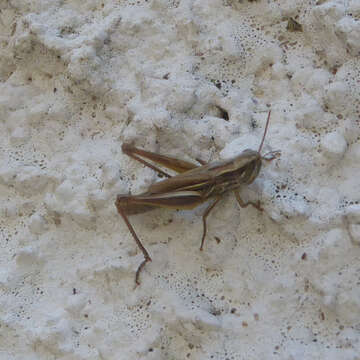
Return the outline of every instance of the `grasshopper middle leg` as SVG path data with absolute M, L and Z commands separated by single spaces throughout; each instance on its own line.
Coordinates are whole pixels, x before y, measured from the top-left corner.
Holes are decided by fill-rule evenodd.
M 221 199 L 221 197 L 217 197 L 215 201 L 211 204 L 208 207 L 205 211 L 202 218 L 203 222 L 203 232 L 200 249 L 202 252 L 203 248 L 205 239 L 207 231 L 206 219 L 211 211 L 218 203 Z

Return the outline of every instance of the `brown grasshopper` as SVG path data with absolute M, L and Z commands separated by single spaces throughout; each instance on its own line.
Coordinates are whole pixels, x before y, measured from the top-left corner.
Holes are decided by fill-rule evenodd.
M 128 219 L 128 215 L 139 214 L 158 207 L 176 209 L 192 209 L 214 197 L 214 201 L 208 206 L 203 215 L 203 232 L 200 249 L 203 249 L 207 229 L 206 220 L 211 211 L 215 207 L 226 192 L 233 191 L 239 205 L 243 208 L 251 205 L 262 212 L 260 202 L 244 202 L 239 195 L 238 189 L 243 185 L 251 184 L 259 174 L 263 160 L 272 161 L 279 152 L 271 152 L 263 156 L 260 154 L 268 128 L 271 110 L 269 111 L 263 136 L 258 151 L 247 149 L 237 156 L 228 160 L 206 163 L 197 159 L 201 166 L 189 162 L 143 150 L 126 143 L 122 144 L 122 152 L 168 178 L 150 185 L 147 191 L 138 195 L 118 195 L 115 204 L 119 213 L 125 222 L 136 243 L 144 255 L 144 259 L 136 271 L 135 283 L 139 285 L 139 275 L 147 262 L 152 261 L 150 256 L 138 237 Z M 173 177 L 157 167 L 147 162 L 144 158 L 179 173 Z

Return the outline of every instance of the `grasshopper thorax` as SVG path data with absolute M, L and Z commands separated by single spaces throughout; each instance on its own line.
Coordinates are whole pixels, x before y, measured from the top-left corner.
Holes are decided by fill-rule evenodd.
M 238 177 L 239 175 L 238 181 L 242 184 L 251 184 L 255 180 L 259 173 L 261 168 L 262 163 L 262 159 L 260 153 L 254 150 L 246 149 L 238 156 L 233 159 L 233 163 L 235 168 L 239 169 L 238 172 Z

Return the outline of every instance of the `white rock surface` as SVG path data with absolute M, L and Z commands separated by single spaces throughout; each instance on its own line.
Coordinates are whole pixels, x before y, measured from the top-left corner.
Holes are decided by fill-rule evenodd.
M 41 0 L 31 2 L 7 0 L 0 3 L 0 174 L 1 228 L 0 359 L 125 359 L 232 359 L 360 359 L 360 315 L 359 286 L 360 252 L 360 56 L 360 9 L 358 0 L 299 1 L 171 0 L 69 1 Z M 226 197 L 210 215 L 204 252 L 199 251 L 202 228 L 201 216 L 206 206 L 190 211 L 156 210 L 129 218 L 153 259 L 141 274 L 141 285 L 134 289 L 134 275 L 143 257 L 114 206 L 116 195 L 141 192 L 158 179 L 158 175 L 121 153 L 122 142 L 133 142 L 139 147 L 189 160 L 196 158 L 212 161 L 234 156 L 247 148 L 258 149 L 269 108 L 273 113 L 262 153 L 281 149 L 281 157 L 264 165 L 255 183 L 240 191 L 243 199 L 262 200 L 263 213 L 252 208 L 240 209 L 232 196 Z M 303 25 L 303 32 L 286 31 L 289 16 Z
M 347 148 L 347 144 L 345 138 L 340 133 L 336 132 L 333 132 L 326 135 L 322 138 L 321 145 L 325 155 L 335 160 L 339 160 L 345 153 Z

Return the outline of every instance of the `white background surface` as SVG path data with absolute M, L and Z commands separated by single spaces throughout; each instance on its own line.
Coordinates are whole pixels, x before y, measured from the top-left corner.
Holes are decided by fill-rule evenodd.
M 360 145 L 359 141 L 360 5 L 358 0 L 233 1 L 229 0 L 70 1 L 50 0 L 29 1 L 3 0 L 0 4 L 0 199 L 1 203 L 0 302 L 0 359 L 212 359 L 219 360 L 258 359 L 359 359 L 360 305 Z M 139 193 L 159 178 L 153 171 L 120 153 L 124 140 L 149 150 L 185 159 L 215 160 L 234 156 L 247 148 L 258 149 L 269 107 L 273 113 L 263 152 L 281 149 L 281 157 L 264 167 L 255 183 L 241 192 L 244 199 L 262 200 L 263 214 L 252 208 L 240 209 L 232 196 L 226 197 L 210 216 L 204 252 L 199 252 L 204 206 L 191 212 L 158 210 L 129 218 L 153 259 L 141 274 L 142 284 L 134 290 L 134 275 L 143 257 L 113 205 L 117 193 Z M 303 25 L 303 32 L 289 32 L 286 28 L 289 16 Z M 229 120 L 224 119 L 219 107 L 228 112 Z

